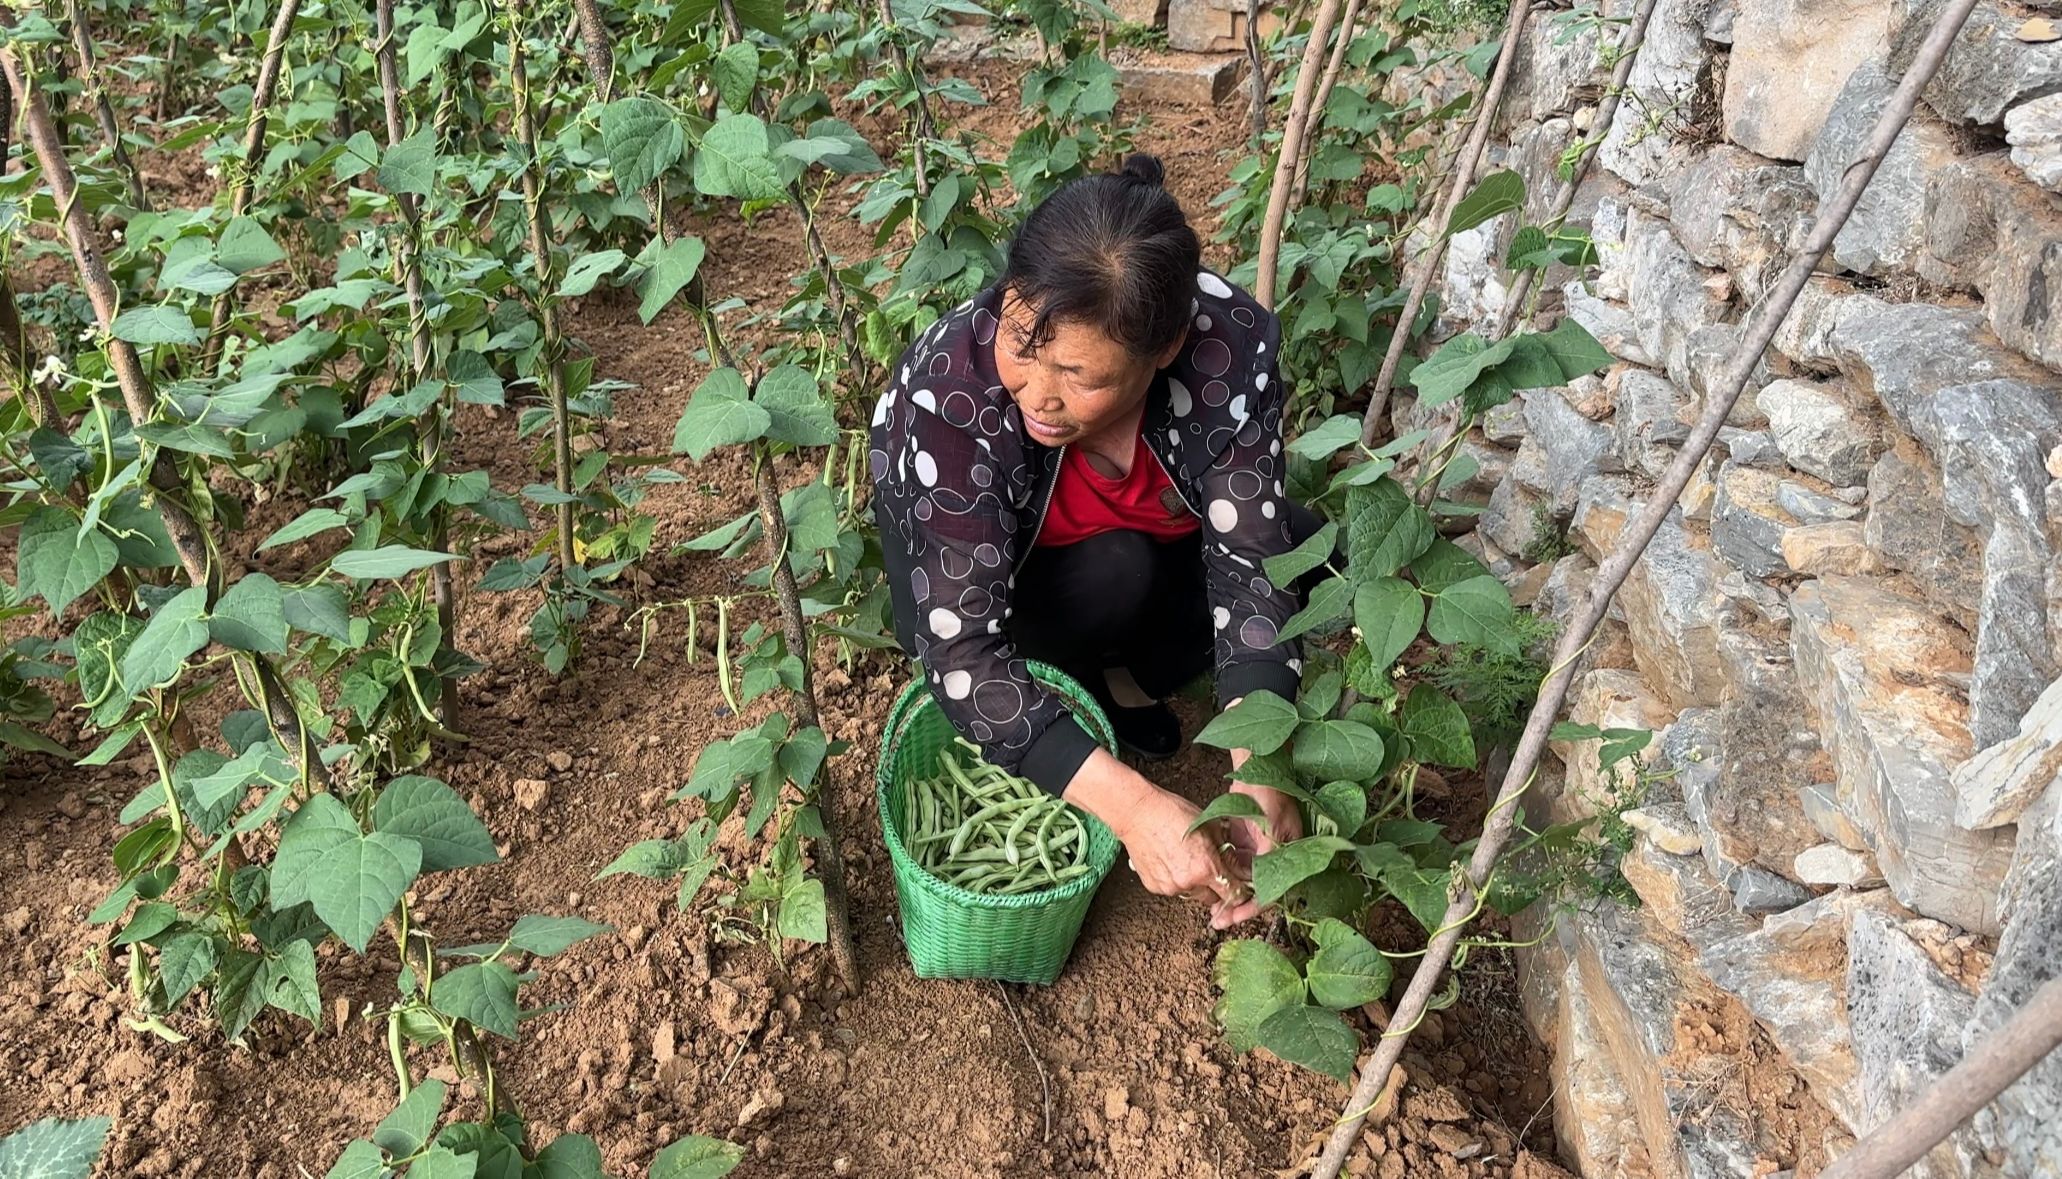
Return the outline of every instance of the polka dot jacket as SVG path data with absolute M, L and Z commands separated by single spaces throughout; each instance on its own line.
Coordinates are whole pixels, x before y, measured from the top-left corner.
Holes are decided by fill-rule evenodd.
M 1032 549 L 1056 482 L 1062 451 L 1032 442 L 993 362 L 1000 293 L 991 288 L 932 325 L 902 356 L 873 412 L 869 455 L 878 523 L 893 594 L 913 596 L 914 656 L 941 707 L 958 731 L 980 745 L 987 760 L 1059 794 L 1096 744 L 1066 711 L 1061 698 L 1036 684 L 1006 635 L 1016 571 Z M 1283 487 L 1282 396 L 1275 368 L 1280 329 L 1275 316 L 1217 274 L 1200 273 L 1191 329 L 1181 355 L 1155 380 L 1142 421 L 1144 437 L 1189 509 L 1200 517 L 1220 703 L 1263 688 L 1293 699 L 1300 676 L 1299 648 L 1275 637 L 1297 606 L 1290 587 L 1273 585 L 1261 562 L 1292 547 Z

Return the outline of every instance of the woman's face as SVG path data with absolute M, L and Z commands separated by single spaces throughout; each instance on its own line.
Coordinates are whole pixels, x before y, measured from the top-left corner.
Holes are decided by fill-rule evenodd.
M 995 361 L 1000 378 L 1020 409 L 1029 438 L 1044 446 L 1057 447 L 1090 438 L 1119 425 L 1128 426 L 1146 396 L 1156 372 L 1171 362 L 1186 338 L 1178 339 L 1157 357 L 1140 358 L 1093 327 L 1071 322 L 1055 322 L 1050 340 L 1034 350 L 1026 346 L 1034 320 L 1032 309 L 1013 294 L 1004 294 L 1000 330 L 995 337 Z

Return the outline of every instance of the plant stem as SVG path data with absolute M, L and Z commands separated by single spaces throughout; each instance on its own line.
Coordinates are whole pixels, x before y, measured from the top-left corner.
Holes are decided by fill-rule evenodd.
M 1250 150 L 1257 155 L 1262 152 L 1267 123 L 1266 115 L 1271 81 L 1258 30 L 1261 0 L 1247 0 L 1244 44 L 1248 67 L 1248 113 Z
M 611 100 L 613 89 L 613 53 L 605 19 L 596 0 L 572 0 L 584 58 L 589 68 L 598 101 L 606 103 Z
M 243 147 L 243 157 L 237 170 L 229 212 L 232 218 L 243 214 L 252 198 L 263 153 L 269 119 L 269 110 L 274 98 L 293 24 L 300 6 L 300 0 L 282 0 L 271 27 L 258 78 L 252 94 Z M 202 354 L 200 369 L 204 372 L 212 369 L 224 343 L 234 287 L 217 295 L 212 306 L 210 326 Z
M 1296 161 L 1303 150 L 1306 132 L 1312 129 L 1309 113 L 1319 78 L 1319 61 L 1323 58 L 1329 33 L 1340 13 L 1342 0 L 1324 0 L 1313 18 L 1309 38 L 1299 67 L 1293 99 L 1284 127 L 1265 218 L 1261 228 L 1254 296 L 1264 307 L 1273 309 L 1281 240 L 1284 231 Z M 1514 0 L 1521 5 L 1530 0 Z
M 1307 114 L 1303 137 L 1303 148 L 1296 157 L 1291 208 L 1300 208 L 1307 192 L 1310 164 L 1318 131 L 1322 125 L 1325 109 L 1341 72 L 1347 52 L 1354 39 L 1363 0 L 1348 0 L 1338 36 L 1316 94 Z
M 890 0 L 877 0 L 877 11 L 882 23 L 884 37 L 899 70 L 908 79 L 914 98 L 915 140 L 914 149 L 915 185 L 919 198 L 927 197 L 930 189 L 926 160 L 927 143 L 937 137 L 922 80 L 906 47 L 901 40 L 901 29 L 894 18 Z
M 127 181 L 131 206 L 138 210 L 147 212 L 150 207 L 141 176 L 128 152 L 113 108 L 100 77 L 91 29 L 87 21 L 85 7 L 79 0 L 67 0 L 67 19 L 70 25 L 75 49 L 80 62 L 82 86 L 115 162 Z
M 415 193 L 395 194 L 406 230 L 395 250 L 394 266 L 404 287 L 410 322 L 410 358 L 416 382 L 429 380 L 433 364 L 432 335 L 423 291 L 421 209 Z M 382 93 L 387 138 L 390 148 L 408 136 L 400 96 L 393 0 L 376 0 L 376 59 Z M 428 573 L 443 645 L 455 644 L 455 602 L 450 561 L 433 565 Z M 444 408 L 442 396 L 416 420 L 418 448 L 423 470 L 434 471 L 440 460 L 444 434 Z M 456 679 L 439 676 L 437 723 L 448 729 L 456 727 L 459 703 Z M 440 503 L 430 525 L 429 548 L 443 552 L 448 542 L 448 511 Z
M 1707 455 L 1754 368 L 1889 151 L 1977 1 L 1955 0 L 1936 20 L 1890 101 L 1884 106 L 1860 157 L 1844 171 L 1839 190 L 1821 208 L 1806 241 L 1753 316 L 1707 397 L 1702 415 L 1640 512 L 1627 522 L 1612 553 L 1601 563 L 1581 605 L 1557 644 L 1552 662 L 1465 872 L 1459 875 L 1439 934 L 1432 939 L 1395 1012 L 1391 1027 L 1409 1028 L 1424 1011 L 1514 827 L 1518 804 L 1545 751 L 1549 733 L 1569 692 L 1575 663 L 1592 638 L 1614 598 Z M 1312 1175 L 1312 1179 L 1335 1179 L 1359 1134 L 1361 1123 L 1390 1068 L 1402 1054 L 1409 1034 L 1390 1032 L 1360 1068 L 1360 1080 Z
M 553 421 L 555 487 L 565 499 L 555 506 L 559 576 L 562 583 L 575 564 L 570 423 L 562 364 L 562 346 L 552 288 L 552 269 L 548 227 L 542 203 L 543 182 L 537 152 L 537 132 L 527 75 L 523 26 L 524 0 L 507 0 L 507 43 L 516 129 L 525 157 L 521 181 L 537 288 L 536 303 L 544 340 L 539 358 Z
M 1446 231 L 1454 211 L 1468 191 L 1481 158 L 1529 15 L 1531 0 L 1512 0 L 1505 35 L 1482 101 L 1476 110 L 1471 135 L 1459 154 L 1438 216 L 1429 226 L 1434 238 L 1415 261 L 1415 270 L 1407 298 L 1398 317 L 1362 422 L 1362 444 L 1372 445 L 1386 414 L 1392 385 L 1415 320 L 1450 238 Z

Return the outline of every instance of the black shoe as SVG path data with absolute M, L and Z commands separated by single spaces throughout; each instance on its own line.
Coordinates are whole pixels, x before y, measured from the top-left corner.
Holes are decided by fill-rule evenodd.
M 1156 760 L 1171 757 L 1180 750 L 1182 737 L 1179 719 L 1165 703 L 1159 703 L 1138 707 L 1117 706 L 1106 699 L 1100 701 L 1120 745 L 1141 757 Z

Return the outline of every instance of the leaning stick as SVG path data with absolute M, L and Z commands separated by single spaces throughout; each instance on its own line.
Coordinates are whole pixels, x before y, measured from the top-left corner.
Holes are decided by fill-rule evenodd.
M 1484 151 L 1529 14 L 1530 0 L 1513 0 L 1505 35 L 1469 138 L 1458 157 L 1439 214 L 1431 224 L 1435 237 L 1416 260 L 1417 268 L 1388 345 L 1363 420 L 1361 442 L 1371 447 L 1386 411 L 1395 376 L 1415 320 L 1450 238 L 1446 231 L 1454 212 L 1468 191 Z
M 244 213 L 253 196 L 267 133 L 269 112 L 283 67 L 286 48 L 301 0 L 282 0 L 271 29 L 252 98 L 246 126 L 242 159 L 237 169 L 229 212 L 232 218 Z M 200 369 L 212 369 L 224 342 L 234 287 L 216 296 L 212 306 L 210 326 L 203 349 Z
M 1248 0 L 1246 7 L 1246 26 L 1244 32 L 1244 45 L 1248 66 L 1248 115 L 1250 148 L 1256 155 L 1263 149 L 1270 82 L 1266 60 L 1262 52 L 1259 30 L 1260 0 Z
M 1300 207 L 1307 191 L 1311 158 L 1318 130 L 1322 124 L 1326 107 L 1341 73 L 1347 52 L 1354 39 L 1363 0 L 1348 0 L 1340 25 L 1339 34 L 1313 101 L 1306 116 L 1302 148 L 1296 157 L 1292 207 Z
M 1906 123 L 1977 0 L 1954 0 L 1937 19 L 1892 98 L 1883 109 L 1860 158 L 1846 170 L 1838 192 L 1822 207 L 1805 243 L 1754 315 L 1706 402 L 1700 419 L 1642 510 L 1625 526 L 1612 553 L 1600 566 L 1580 608 L 1556 646 L 1553 660 L 1465 873 L 1456 876 L 1446 912 L 1374 1052 L 1361 1064 L 1358 1083 L 1315 1169 L 1311 1179 L 1335 1179 L 1357 1139 L 1364 1117 L 1435 991 L 1515 823 L 1517 805 L 1544 753 L 1550 730 L 1568 694 L 1576 659 L 1589 643 L 1614 598 L 1706 456 L 1754 368 Z
M 921 77 L 901 37 L 902 32 L 894 17 L 890 0 L 877 0 L 877 12 L 882 24 L 884 39 L 898 68 L 907 79 L 914 95 L 915 142 L 914 146 L 915 186 L 919 198 L 928 197 L 930 189 L 927 164 L 927 144 L 937 136 Z
M 1309 115 L 1329 34 L 1339 15 L 1343 0 L 1324 0 L 1314 18 L 1300 66 L 1291 106 L 1286 120 L 1260 239 L 1254 296 L 1265 308 L 1274 306 L 1277 265 L 1295 170 L 1293 165 L 1301 153 L 1310 120 Z M 1522 5 L 1530 0 L 1515 0 Z
M 84 6 L 79 0 L 69 0 L 67 14 L 81 68 L 81 80 L 104 138 L 109 144 L 113 159 L 127 181 L 131 206 L 147 212 L 150 207 L 141 176 L 125 145 L 115 112 L 100 75 L 92 33 Z

